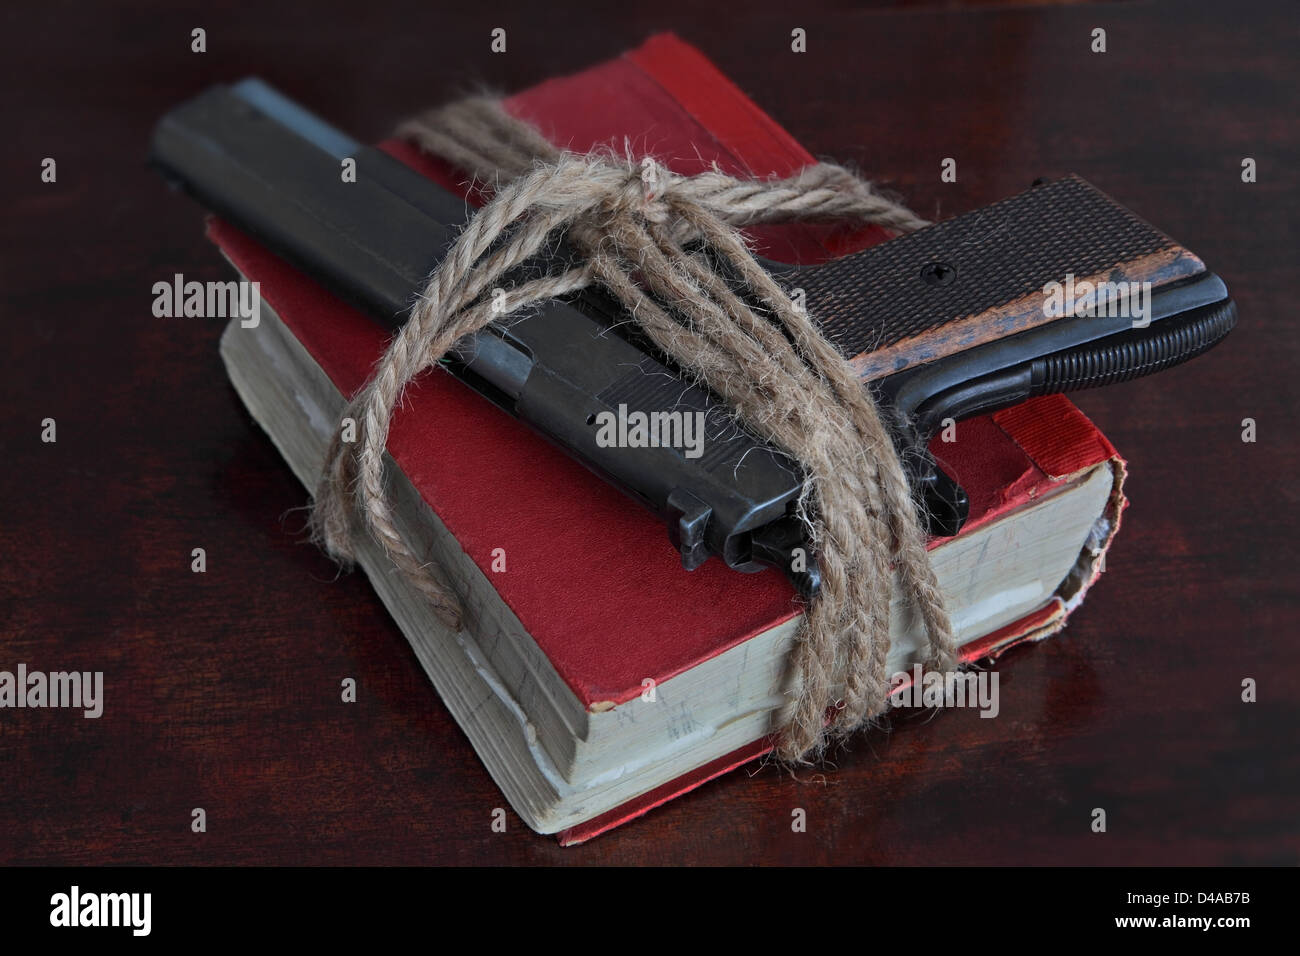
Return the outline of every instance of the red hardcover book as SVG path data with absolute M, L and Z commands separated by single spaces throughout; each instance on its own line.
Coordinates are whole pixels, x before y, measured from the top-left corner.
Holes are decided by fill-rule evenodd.
M 684 572 L 659 520 L 440 370 L 418 379 L 395 417 L 388 446 L 392 460 L 486 578 L 583 709 L 592 715 L 618 708 L 641 696 L 646 677 L 664 683 L 799 614 L 790 586 L 776 571 L 743 576 L 712 560 L 692 573 Z M 694 48 L 665 33 L 618 58 L 571 76 L 547 81 L 506 100 L 506 109 L 534 124 L 556 144 L 581 153 L 603 144 L 649 154 L 679 173 L 692 174 L 715 162 L 728 172 L 759 177 L 790 174 L 814 159 Z M 1103 464 L 1111 464 L 1103 534 L 1087 543 L 1079 569 L 1030 613 L 964 646 L 966 659 L 992 658 L 1016 643 L 1055 634 L 1095 578 L 1122 511 L 1123 462 L 1106 439 L 1065 397 L 1053 396 L 959 424 L 957 442 L 934 445 L 934 452 L 971 495 L 971 513 L 963 536 L 992 523 Z M 260 283 L 262 297 L 341 394 L 350 396 L 362 385 L 385 345 L 385 334 L 376 324 L 227 224 L 213 220 L 209 234 L 243 275 Z M 761 736 L 560 832 L 566 845 L 591 838 L 768 751 L 771 742 Z M 821 261 L 889 238 L 880 228 L 857 230 L 796 226 L 756 230 L 752 236 L 765 256 L 789 262 Z M 394 140 L 383 148 L 425 174 L 465 194 L 465 177 Z M 509 574 L 493 574 L 494 551 L 503 547 L 509 555 Z

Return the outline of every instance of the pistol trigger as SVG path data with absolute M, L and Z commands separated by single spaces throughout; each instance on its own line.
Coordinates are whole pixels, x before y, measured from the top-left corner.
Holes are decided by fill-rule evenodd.
M 931 459 L 928 463 L 928 473 L 921 476 L 919 481 L 926 513 L 922 517 L 931 536 L 944 537 L 954 536 L 959 533 L 969 514 L 969 498 L 962 487 Z
M 956 417 L 965 417 L 957 405 L 932 402 L 914 420 L 896 411 L 888 418 L 896 449 L 922 510 L 919 516 L 927 534 L 937 537 L 950 537 L 959 533 L 969 514 L 969 497 L 959 483 L 940 467 L 928 447 L 930 438 L 949 411 Z

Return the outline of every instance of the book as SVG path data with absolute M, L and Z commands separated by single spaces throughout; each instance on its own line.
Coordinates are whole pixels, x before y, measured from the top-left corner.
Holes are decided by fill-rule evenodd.
M 448 707 L 516 812 L 535 830 L 579 843 L 770 750 L 771 714 L 784 698 L 785 662 L 801 608 L 785 578 L 775 571 L 743 576 L 712 560 L 693 572 L 684 572 L 659 520 L 441 370 L 414 382 L 393 424 L 388 446 L 388 486 L 403 535 L 451 572 L 467 614 L 461 633 L 444 628 L 374 547 L 363 540 L 358 558 Z M 932 450 L 971 496 L 971 514 L 960 536 L 930 542 L 931 555 L 965 659 L 993 658 L 1014 644 L 1055 634 L 1095 580 L 1123 509 L 1123 461 L 1097 429 L 1064 397 L 1052 396 L 958 424 L 954 442 L 936 441 Z M 659 35 L 620 58 L 509 97 L 505 107 L 575 152 L 627 142 L 680 173 L 696 172 L 715 162 L 729 173 L 788 175 L 813 158 L 694 49 L 671 35 Z M 235 389 L 303 483 L 312 489 L 347 397 L 361 386 L 386 342 L 380 327 L 228 224 L 213 220 L 209 233 L 242 276 L 261 285 L 261 320 L 254 328 L 233 320 L 222 337 L 222 355 Z M 756 230 L 751 237 L 763 255 L 780 261 L 813 262 L 888 239 L 883 230 L 796 226 Z M 889 673 L 906 672 L 917 659 L 920 632 L 896 600 Z M 464 176 L 396 141 L 383 148 L 423 173 L 465 194 Z

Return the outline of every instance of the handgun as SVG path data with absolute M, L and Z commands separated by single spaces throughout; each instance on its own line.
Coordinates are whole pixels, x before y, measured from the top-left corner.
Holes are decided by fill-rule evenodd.
M 944 424 L 1011 406 L 1034 396 L 1106 385 L 1162 370 L 1210 349 L 1235 326 L 1237 310 L 1224 284 L 1198 257 L 1077 176 L 1069 176 L 826 263 L 802 266 L 762 262 L 779 283 L 802 298 L 810 315 L 851 364 L 880 407 L 931 535 L 956 535 L 969 514 L 966 494 L 928 451 L 929 440 Z M 816 562 L 793 560 L 808 545 L 795 509 L 804 478 L 789 456 L 741 428 L 719 399 L 686 378 L 640 336 L 615 301 L 594 288 L 490 326 L 462 342 L 444 365 L 458 378 L 660 515 L 688 571 L 715 555 L 739 572 L 781 567 L 800 594 L 811 597 L 820 585 Z M 465 201 L 379 149 L 355 141 L 256 78 L 211 88 L 164 115 L 154 130 L 149 160 L 174 184 L 391 330 L 398 329 L 467 217 Z M 611 447 L 597 440 L 596 420 L 619 409 L 704 415 L 705 441 L 695 458 L 676 447 Z M 343 182 L 340 163 L 355 160 L 355 181 Z

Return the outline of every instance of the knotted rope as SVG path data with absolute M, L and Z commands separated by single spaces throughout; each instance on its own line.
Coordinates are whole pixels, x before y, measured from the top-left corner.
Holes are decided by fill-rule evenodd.
M 351 561 L 353 534 L 367 530 L 450 628 L 461 628 L 461 604 L 441 571 L 423 562 L 397 530 L 384 485 L 384 455 L 392 414 L 410 380 L 439 361 L 462 339 L 520 309 L 597 284 L 619 301 L 642 332 L 686 373 L 727 402 L 743 427 L 793 456 L 805 475 L 798 510 L 821 568 L 821 588 L 798 627 L 788 667 L 789 700 L 774 716 L 778 756 L 793 763 L 818 757 L 830 738 L 847 735 L 885 708 L 889 691 L 887 668 L 893 569 L 928 635 L 928 665 L 947 671 L 957 665 L 951 627 L 928 557 L 912 494 L 878 409 L 847 363 L 785 291 L 756 261 L 737 229 L 758 224 L 817 221 L 871 222 L 905 233 L 926 223 L 842 167 L 817 163 L 784 180 L 742 181 L 715 169 L 691 177 L 676 175 L 648 159 L 563 153 L 492 99 L 475 96 L 403 123 L 398 134 L 495 188 L 491 198 L 470 220 L 421 293 L 407 321 L 345 413 L 359 424 L 356 444 L 333 439 L 315 498 L 313 529 L 332 556 Z M 537 275 L 536 264 L 562 235 L 578 254 L 577 263 Z M 507 275 L 523 277 L 508 290 L 504 306 L 493 290 Z

